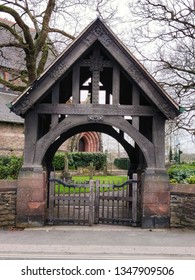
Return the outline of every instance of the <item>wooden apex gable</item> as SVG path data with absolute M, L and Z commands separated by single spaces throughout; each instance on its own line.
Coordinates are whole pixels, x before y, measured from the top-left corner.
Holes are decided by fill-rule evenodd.
M 11 111 L 15 112 L 17 115 L 24 116 L 27 111 L 36 103 L 40 101 L 38 100 L 55 85 L 70 69 L 80 58 L 83 54 L 97 42 L 99 42 L 127 74 L 131 79 L 146 95 L 163 115 L 168 119 L 172 119 L 179 115 L 179 106 L 174 101 L 159 85 L 156 81 L 130 52 L 126 47 L 106 25 L 98 18 L 90 24 L 65 50 L 45 71 L 42 75 L 15 100 L 11 104 Z

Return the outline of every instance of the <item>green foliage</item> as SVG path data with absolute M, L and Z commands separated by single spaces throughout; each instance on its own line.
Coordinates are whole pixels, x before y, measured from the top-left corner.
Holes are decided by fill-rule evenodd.
M 18 175 L 20 169 L 22 165 L 22 157 L 12 156 L 1 156 L 0 159 L 0 179 L 16 179 Z
M 62 170 L 64 169 L 65 161 L 65 154 L 63 153 L 56 153 L 53 159 L 52 163 L 56 171 L 57 170 Z
M 170 180 L 175 180 L 175 183 L 191 183 L 193 180 L 194 179 L 190 180 L 191 176 L 192 178 L 195 177 L 195 165 L 191 164 L 190 165 L 186 164 L 182 164 L 180 165 L 173 165 L 168 169 L 168 173 Z
M 114 161 L 114 165 L 120 169 L 128 170 L 130 166 L 130 162 L 129 158 L 116 158 Z
M 85 167 L 89 166 L 93 161 L 93 166 L 94 166 L 96 170 L 101 170 L 106 164 L 106 154 L 102 153 L 89 153 L 83 152 L 85 153 L 78 152 L 76 153 L 72 153 L 72 159 L 76 168 L 81 167 Z
M 170 183 L 172 184 L 176 184 L 177 182 L 177 180 L 175 179 L 170 179 Z
M 85 167 L 90 166 L 90 163 L 92 163 L 96 170 L 101 170 L 106 164 L 106 154 L 102 153 L 95 153 L 79 152 L 75 152 L 73 153 L 67 153 L 69 168 L 73 170 L 78 168 L 79 167 Z M 65 154 L 63 153 L 56 153 L 53 160 L 53 163 L 55 170 L 63 170 L 64 168 L 65 158 Z
M 188 178 L 187 177 L 187 182 L 190 184 L 195 184 L 195 175 L 193 176 L 192 176 Z

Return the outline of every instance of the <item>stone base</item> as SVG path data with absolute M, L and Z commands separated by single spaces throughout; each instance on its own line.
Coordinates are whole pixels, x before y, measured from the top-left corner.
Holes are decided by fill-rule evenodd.
M 143 175 L 142 180 L 142 194 L 141 192 L 142 200 L 142 209 L 141 226 L 144 228 L 166 228 L 170 227 L 170 187 L 168 177 L 166 172 L 158 171 L 153 170 L 152 172 L 147 172 Z
M 158 216 L 160 217 L 156 216 L 153 216 L 155 217 L 149 216 L 151 217 L 142 217 L 142 228 L 169 228 L 170 226 L 170 217 L 164 216 L 166 217 Z
M 19 175 L 17 185 L 17 202 L 16 209 L 17 213 L 16 218 L 16 226 L 24 228 L 27 227 L 36 227 L 44 225 L 45 218 L 46 196 L 46 188 L 45 177 L 42 168 L 38 169 L 34 169 L 34 171 L 32 167 L 30 168 L 21 169 Z

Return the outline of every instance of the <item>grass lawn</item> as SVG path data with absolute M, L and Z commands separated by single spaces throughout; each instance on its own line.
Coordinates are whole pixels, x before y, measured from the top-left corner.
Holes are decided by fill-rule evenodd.
M 111 185 L 115 184 L 116 185 L 120 185 L 126 181 L 128 180 L 127 176 L 93 176 L 93 180 L 100 180 L 100 184 L 106 184 L 110 183 Z M 60 185 L 56 184 L 55 192 L 60 194 L 65 193 L 65 194 L 70 192 L 71 193 L 84 193 L 84 188 L 73 188 L 65 187 L 62 185 Z M 89 182 L 89 176 L 73 176 L 72 179 L 76 184 L 84 184 L 85 182 Z M 85 191 L 87 193 L 89 192 L 89 188 L 86 188 Z M 108 191 L 108 188 L 104 188 L 104 191 Z M 100 191 L 102 191 L 102 188 L 100 188 Z
M 128 180 L 127 176 L 93 176 L 93 180 L 100 180 L 101 185 L 103 183 L 108 183 L 110 182 L 111 184 L 115 184 L 119 185 Z M 73 176 L 72 179 L 74 181 L 77 183 L 85 182 L 90 180 L 89 177 L 90 176 Z

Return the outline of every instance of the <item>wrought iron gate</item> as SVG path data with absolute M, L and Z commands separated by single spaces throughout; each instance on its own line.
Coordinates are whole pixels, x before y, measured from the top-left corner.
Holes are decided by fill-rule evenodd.
M 89 182 L 78 184 L 67 182 L 54 178 L 54 174 L 52 173 L 49 180 L 49 197 L 48 222 L 50 224 L 82 224 L 91 225 L 100 223 L 117 224 L 129 224 L 136 226 L 138 222 L 137 215 L 137 174 L 133 174 L 133 179 L 125 182 L 121 185 L 102 184 L 98 181 L 89 180 Z

